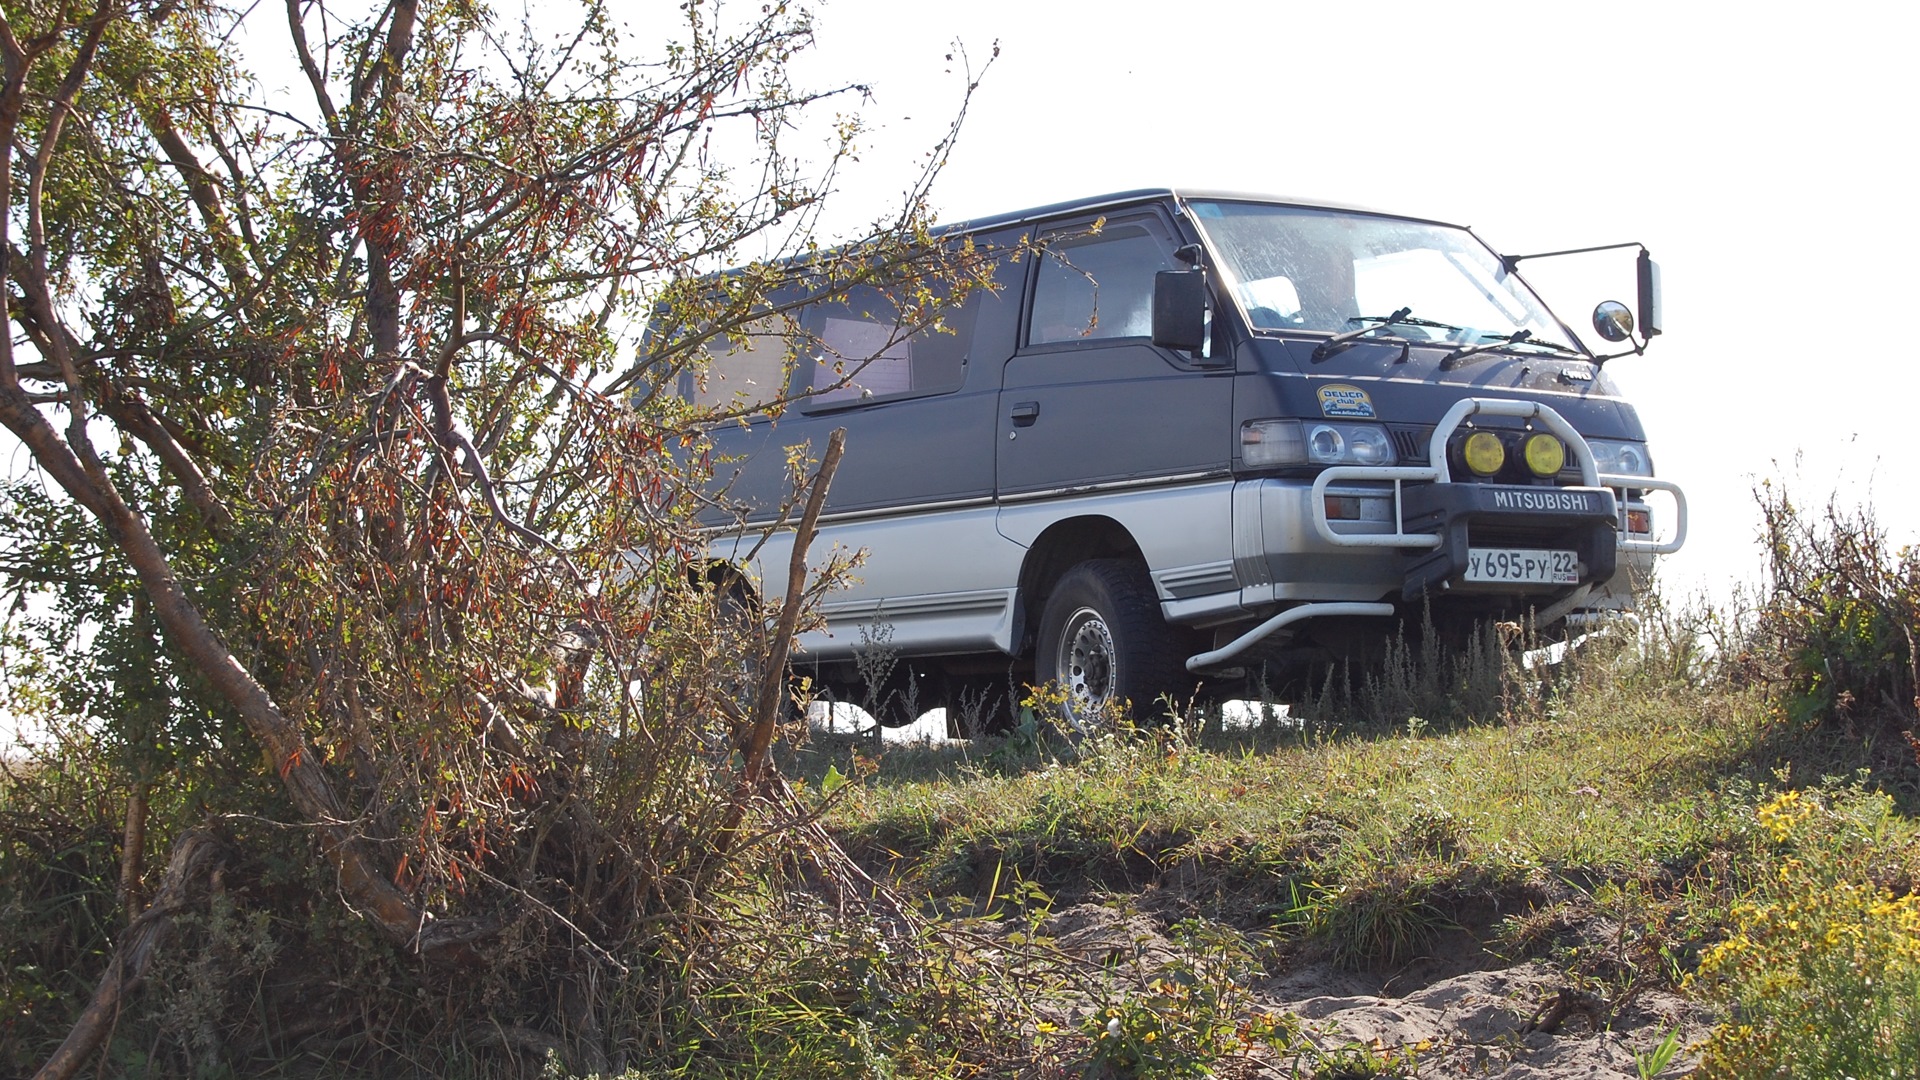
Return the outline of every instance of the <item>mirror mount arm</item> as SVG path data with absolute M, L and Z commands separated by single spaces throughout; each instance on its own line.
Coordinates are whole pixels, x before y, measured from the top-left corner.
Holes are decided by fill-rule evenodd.
M 1643 259 L 1648 257 L 1648 250 L 1645 244 L 1640 242 L 1625 242 L 1621 243 L 1520 255 L 1499 255 L 1505 273 L 1513 273 L 1521 261 L 1528 260 L 1633 248 L 1638 248 Z
M 1648 343 L 1643 337 L 1634 347 L 1610 354 L 1592 356 L 1591 360 L 1596 368 L 1603 367 L 1606 361 L 1626 356 L 1635 356 L 1644 355 Z
M 1660 272 L 1646 245 L 1638 241 L 1518 255 L 1499 255 L 1504 273 L 1513 273 L 1520 262 L 1527 260 L 1633 248 L 1638 250 L 1636 269 L 1639 341 L 1629 350 L 1592 358 L 1597 367 L 1608 360 L 1627 355 L 1643 355 L 1652 338 L 1661 334 Z

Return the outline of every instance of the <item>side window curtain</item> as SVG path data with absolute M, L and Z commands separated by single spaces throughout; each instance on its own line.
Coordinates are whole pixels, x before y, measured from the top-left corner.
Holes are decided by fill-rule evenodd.
M 966 353 L 971 318 L 978 305 L 978 293 L 959 309 L 938 310 L 929 317 L 910 321 L 886 293 L 873 287 L 856 287 L 841 301 L 820 305 L 807 321 L 810 334 L 801 356 L 808 369 L 806 393 L 815 401 L 827 403 L 957 391 L 964 380 Z
M 1095 235 L 1057 234 L 1040 255 L 1027 343 L 1039 345 L 1094 339 L 1145 337 L 1151 335 L 1151 304 L 1155 272 L 1173 267 L 1165 245 L 1140 224 L 1112 223 Z

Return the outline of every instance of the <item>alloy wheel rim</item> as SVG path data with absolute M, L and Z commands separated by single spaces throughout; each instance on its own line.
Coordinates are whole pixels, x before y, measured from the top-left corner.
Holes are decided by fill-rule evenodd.
M 1067 694 L 1066 706 L 1069 717 L 1077 725 L 1095 719 L 1114 695 L 1116 662 L 1113 636 L 1102 615 L 1093 609 L 1084 607 L 1075 611 L 1066 622 L 1061 638 L 1056 668 Z

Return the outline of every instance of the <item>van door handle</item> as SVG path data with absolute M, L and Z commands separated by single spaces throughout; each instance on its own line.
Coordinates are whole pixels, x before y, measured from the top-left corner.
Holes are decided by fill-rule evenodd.
M 1028 401 L 1015 403 L 1010 411 L 1010 418 L 1015 426 L 1023 427 L 1033 425 L 1039 414 L 1039 402 Z

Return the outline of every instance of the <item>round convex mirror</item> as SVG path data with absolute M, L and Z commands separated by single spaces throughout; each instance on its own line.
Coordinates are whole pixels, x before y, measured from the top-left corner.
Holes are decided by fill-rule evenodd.
M 1592 316 L 1592 323 L 1597 333 L 1606 340 L 1612 342 L 1621 342 L 1629 339 L 1634 329 L 1634 318 L 1632 312 L 1621 302 L 1608 300 L 1597 305 Z

